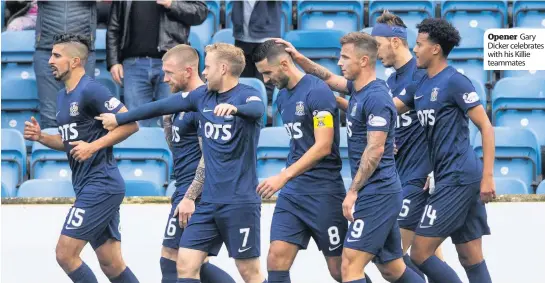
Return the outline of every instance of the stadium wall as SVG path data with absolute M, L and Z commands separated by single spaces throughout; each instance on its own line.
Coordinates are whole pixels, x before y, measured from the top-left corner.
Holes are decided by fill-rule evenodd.
M 56 199 L 38 200 L 13 199 L 3 201 L 1 208 L 1 283 L 59 282 L 71 282 L 55 262 L 55 246 L 66 215 L 70 207 L 70 201 Z M 515 282 L 534 283 L 545 282 L 545 205 L 542 197 L 534 196 L 535 199 L 519 199 L 512 197 L 502 200 L 511 202 L 496 202 L 487 206 L 492 235 L 484 238 L 484 252 L 494 283 L 506 283 Z M 161 243 L 169 209 L 166 199 L 140 198 L 126 201 L 121 209 L 122 249 L 127 263 L 143 283 L 160 282 L 159 260 Z M 328 274 L 326 263 L 312 240 L 307 251 L 300 252 L 291 271 L 292 283 L 333 283 Z M 262 269 L 266 271 L 266 259 L 271 221 L 274 209 L 274 203 L 264 203 L 262 208 L 261 247 L 261 256 Z M 468 282 L 463 269 L 458 262 L 454 246 L 447 239 L 444 249 L 446 260 L 455 270 L 464 282 Z M 224 247 L 219 256 L 211 261 L 232 275 L 237 282 L 243 282 L 237 272 L 233 261 L 228 258 Z M 82 258 L 96 274 L 99 282 L 109 282 L 101 272 L 91 247 L 87 245 L 82 254 Z M 372 266 L 368 271 L 374 283 L 385 282 L 380 276 L 376 268 Z

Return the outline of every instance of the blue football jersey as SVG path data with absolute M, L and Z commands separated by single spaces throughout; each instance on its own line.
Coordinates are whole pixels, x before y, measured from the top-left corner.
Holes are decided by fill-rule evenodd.
M 416 111 L 412 110 L 397 116 L 395 142 L 398 151 L 395 157 L 396 165 L 401 183 L 405 186 L 407 185 L 424 186 L 429 173 L 433 170 L 429 158 L 427 143 L 425 136 L 424 128 L 420 124 L 417 117 Z M 421 78 L 426 75 L 426 71 L 422 69 L 417 68 L 415 58 L 412 58 L 403 66 L 390 75 L 387 82 L 393 97 L 405 96 L 407 93 L 406 87 L 412 83 L 420 81 Z
M 201 152 L 198 141 L 199 123 L 199 112 L 180 112 L 172 115 L 172 135 L 171 146 L 174 162 L 174 174 L 176 182 L 177 193 L 183 195 L 185 194 L 189 186 L 192 182 L 201 157 Z
M 191 111 L 200 112 L 199 116 L 203 141 L 203 150 L 205 165 L 205 174 L 206 178 L 202 195 L 202 202 L 224 204 L 247 203 L 260 203 L 261 199 L 255 190 L 258 184 L 256 171 L 257 159 L 257 147 L 261 126 L 261 118 L 257 119 L 236 115 L 221 117 L 214 115 L 214 109 L 219 104 L 226 103 L 237 106 L 257 101 L 262 104 L 259 92 L 254 88 L 243 84 L 239 84 L 232 89 L 223 93 L 208 91 L 206 86 L 202 86 L 187 94 L 182 94 L 177 101 L 177 108 L 181 111 Z
M 72 173 L 72 182 L 77 196 L 83 191 L 88 192 L 117 194 L 125 192 L 125 185 L 114 158 L 112 147 L 104 148 L 98 151 L 88 159 L 81 163 L 75 160 L 69 152 L 73 147 L 69 142 L 80 141 L 91 143 L 106 135 L 108 131 L 104 129 L 101 122 L 94 118 L 103 113 L 116 113 L 124 106 L 117 98 L 113 97 L 107 88 L 85 74 L 79 82 L 75 89 L 68 93 L 65 89 L 60 90 L 57 96 L 57 105 L 56 118 L 59 132 L 62 139 Z
M 344 193 L 343 179 L 340 173 L 342 166 L 339 149 L 340 134 L 339 129 L 339 117 L 334 94 L 325 82 L 314 76 L 306 74 L 292 90 L 283 89 L 279 92 L 277 102 L 278 110 L 281 114 L 282 120 L 290 138 L 290 151 L 286 164 L 286 168 L 298 161 L 315 143 L 313 118 L 318 112 L 325 111 L 330 112 L 333 117 L 334 138 L 330 154 L 321 160 L 312 168 L 289 181 L 281 191 L 281 193 L 288 194 L 310 195 L 319 194 L 331 194 Z
M 477 156 L 469 143 L 468 110 L 481 104 L 479 97 L 470 80 L 450 65 L 432 78 L 425 76 L 414 88 L 414 92 L 399 97 L 407 106 L 416 110 L 418 118 L 425 131 L 430 153 L 430 159 L 433 165 L 435 182 L 441 185 L 461 185 L 473 183 L 482 180 L 482 162 Z
M 358 194 L 358 196 L 372 194 L 387 194 L 396 193 L 401 191 L 401 185 L 396 168 L 393 151 L 394 147 L 395 126 L 397 118 L 397 112 L 387 85 L 384 80 L 376 79 L 368 84 L 360 90 L 354 89 L 353 81 L 348 81 L 347 87 L 350 96 L 349 105 L 346 113 L 347 121 L 348 148 L 352 177 L 354 178 L 360 165 L 362 155 L 367 145 L 367 131 L 382 131 L 388 133 L 385 145 L 385 149 L 382 157 L 375 171 L 366 182 Z

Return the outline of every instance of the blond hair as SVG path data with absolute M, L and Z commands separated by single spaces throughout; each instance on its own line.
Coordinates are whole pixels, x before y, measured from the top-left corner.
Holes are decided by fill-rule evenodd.
M 186 64 L 190 65 L 198 70 L 199 58 L 197 51 L 192 47 L 188 45 L 184 44 L 179 44 L 169 50 L 163 55 L 162 60 L 163 62 L 170 59 L 174 59 L 176 62 L 176 64 Z
M 350 32 L 342 37 L 340 40 L 341 45 L 350 44 L 354 44 L 354 47 L 360 51 L 365 57 L 365 55 L 369 57 L 370 63 L 373 67 L 376 62 L 378 50 L 378 45 L 376 40 L 370 35 L 366 33 L 362 32 Z
M 235 77 L 239 77 L 242 73 L 245 67 L 245 57 L 242 49 L 233 45 L 225 43 L 214 43 L 214 44 L 206 46 L 205 50 L 207 54 L 213 53 L 217 56 L 216 59 L 225 61 L 229 66 L 230 73 Z

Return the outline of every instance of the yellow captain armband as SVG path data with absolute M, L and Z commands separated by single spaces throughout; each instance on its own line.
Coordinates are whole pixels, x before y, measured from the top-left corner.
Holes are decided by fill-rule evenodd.
M 331 113 L 327 111 L 321 111 L 317 113 L 316 113 L 313 118 L 314 124 L 314 128 L 333 128 L 333 117 Z

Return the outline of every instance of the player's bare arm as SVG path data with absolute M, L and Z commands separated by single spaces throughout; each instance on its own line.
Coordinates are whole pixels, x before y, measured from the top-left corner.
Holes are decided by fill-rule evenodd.
M 339 96 L 336 96 L 336 99 L 337 107 L 342 110 L 346 112 L 348 108 L 349 102 L 347 99 Z
M 314 118 L 314 130 L 315 142 L 301 158 L 279 174 L 268 178 L 259 184 L 257 188 L 257 191 L 260 196 L 266 199 L 270 198 L 290 180 L 302 174 L 312 168 L 322 159 L 331 153 L 334 136 L 333 115 L 327 111 L 320 111 Z
M 331 89 L 338 92 L 347 93 L 348 91 L 347 85 L 347 81 L 344 77 L 340 76 L 334 74 L 326 68 L 314 62 L 297 51 L 291 43 L 286 41 L 282 39 L 275 39 L 276 42 L 284 44 L 287 46 L 286 50 L 292 57 L 295 62 L 307 73 L 312 74 L 325 81 L 329 85 Z
M 104 136 L 90 143 L 82 141 L 78 141 L 70 142 L 70 145 L 74 146 L 70 152 L 74 159 L 78 161 L 78 162 L 82 162 L 88 159 L 96 152 L 101 149 L 112 146 L 124 140 L 139 130 L 138 124 L 136 122 L 132 122 L 118 127 L 111 131 L 110 131 Z M 120 113 L 127 112 L 126 106 L 119 110 Z
M 64 151 L 64 145 L 60 134 L 50 135 L 42 132 L 39 124 L 35 118 L 31 116 L 31 121 L 26 121 L 24 131 L 24 138 L 31 141 L 37 141 L 46 146 L 55 150 Z
M 187 225 L 191 216 L 195 210 L 195 200 L 202 194 L 205 178 L 205 168 L 204 155 L 201 154 L 201 157 L 193 180 L 185 194 L 183 199 L 177 207 L 173 215 L 179 214 L 179 224 L 181 228 L 185 228 Z M 202 153 L 202 138 L 198 137 L 199 144 Z
M 481 183 L 481 200 L 485 203 L 489 202 L 496 197 L 494 180 L 493 179 L 493 173 L 495 150 L 495 146 L 494 131 L 483 106 L 479 105 L 468 110 L 468 116 L 481 132 L 483 152 L 483 175 Z
M 357 173 L 353 180 L 343 204 L 343 214 L 349 221 L 353 221 L 352 209 L 356 201 L 358 192 L 362 189 L 365 183 L 375 171 L 383 155 L 385 148 L 385 144 L 388 133 L 380 131 L 367 131 L 367 145 L 363 153 Z
M 164 115 L 163 118 L 163 126 L 164 130 L 165 138 L 170 149 L 172 150 L 172 115 Z

